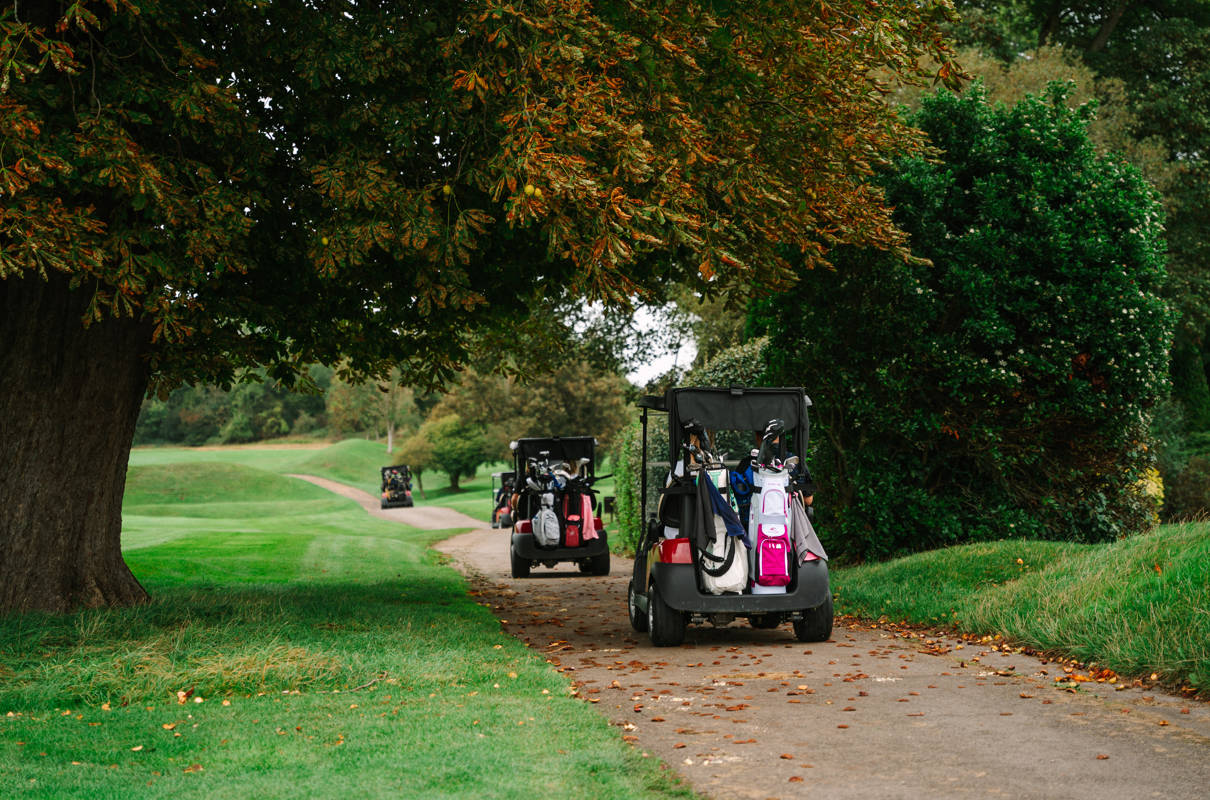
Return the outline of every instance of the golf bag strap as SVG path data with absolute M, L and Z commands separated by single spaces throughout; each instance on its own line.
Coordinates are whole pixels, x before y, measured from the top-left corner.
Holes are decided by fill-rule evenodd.
M 706 550 L 701 550 L 701 570 L 712 577 L 720 577 L 729 569 L 734 561 L 737 544 L 733 536 L 725 536 L 724 548 L 726 555 L 722 557 L 714 555 Z M 714 567 L 707 566 L 707 560 L 722 564 L 720 566 Z

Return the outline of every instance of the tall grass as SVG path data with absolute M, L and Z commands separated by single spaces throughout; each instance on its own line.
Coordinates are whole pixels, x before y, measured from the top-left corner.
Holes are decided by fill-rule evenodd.
M 1023 644 L 1096 663 L 1126 675 L 1147 676 L 1155 672 L 1172 684 L 1186 683 L 1204 692 L 1210 690 L 1210 524 L 1165 525 L 1150 533 L 1100 545 L 1077 545 L 1015 540 L 961 546 L 912 556 L 885 563 L 836 570 L 833 579 L 839 611 L 927 624 L 951 625 L 964 632 L 1000 633 Z

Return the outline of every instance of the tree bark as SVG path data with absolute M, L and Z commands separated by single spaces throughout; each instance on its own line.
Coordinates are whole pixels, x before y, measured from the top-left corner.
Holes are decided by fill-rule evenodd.
M 1101 51 L 1105 46 L 1124 13 L 1131 3 L 1127 0 L 1119 0 L 1102 25 L 1087 49 L 1087 53 L 1095 53 Z
M 1061 21 L 1062 11 L 1062 0 L 1054 0 L 1040 30 L 1038 44 L 1040 48 L 1047 45 L 1058 30 Z
M 133 604 L 148 596 L 121 556 L 121 507 L 133 432 L 148 379 L 149 324 L 131 319 L 104 319 L 85 328 L 81 321 L 91 296 L 89 289 L 69 290 L 67 276 L 53 272 L 48 281 L 36 276 L 11 277 L 0 282 L 0 510 L 0 614 L 31 611 L 66 612 L 79 607 Z

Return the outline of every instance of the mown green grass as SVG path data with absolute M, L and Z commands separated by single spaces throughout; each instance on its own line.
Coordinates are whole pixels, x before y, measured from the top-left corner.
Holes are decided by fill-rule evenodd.
M 837 569 L 832 576 L 838 611 L 862 616 L 952 626 L 963 632 L 997 634 L 1044 651 L 1065 654 L 1131 676 L 1147 676 L 1156 672 L 1169 684 L 1188 684 L 1204 692 L 1210 691 L 1210 524 L 1163 525 L 1153 532 L 1102 545 L 1082 545 L 1016 540 L 968 545 L 915 555 L 882 564 Z
M 153 595 L 150 604 L 128 609 L 86 611 L 63 617 L 25 616 L 0 619 L 0 798 L 243 798 L 558 797 L 649 798 L 693 796 L 619 739 L 599 714 L 569 694 L 569 682 L 516 640 L 503 634 L 495 617 L 469 597 L 464 579 L 427 547 L 449 532 L 420 531 L 368 516 L 359 507 L 303 482 L 258 470 L 245 455 L 233 463 L 135 465 L 129 473 L 124 546 L 131 568 Z M 178 692 L 193 692 L 180 704 Z
M 316 475 L 347 484 L 377 494 L 381 480 L 380 467 L 393 463 L 394 456 L 387 454 L 385 444 L 361 439 L 349 439 L 337 443 L 282 447 L 249 445 L 217 448 L 157 447 L 142 447 L 131 450 L 130 466 L 161 466 L 217 462 L 244 466 L 279 474 L 295 473 Z

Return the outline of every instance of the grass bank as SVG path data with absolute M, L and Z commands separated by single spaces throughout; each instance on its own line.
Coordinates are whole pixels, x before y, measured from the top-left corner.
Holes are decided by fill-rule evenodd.
M 1098 664 L 1124 675 L 1148 677 L 1155 672 L 1168 685 L 1189 685 L 1204 693 L 1210 692 L 1210 524 L 1165 525 L 1150 533 L 1096 546 L 1015 540 L 968 545 L 910 556 L 881 564 L 838 569 L 832 576 L 838 611 L 868 617 L 951 627 L 963 632 L 1002 635 L 1020 644 Z
M 569 695 L 569 682 L 514 639 L 501 633 L 497 620 L 467 595 L 464 579 L 427 547 L 446 533 L 420 531 L 367 516 L 357 505 L 278 473 L 299 469 L 293 458 L 244 453 L 220 460 L 207 455 L 189 464 L 157 458 L 129 472 L 123 539 L 127 560 L 154 598 L 138 608 L 88 611 L 63 617 L 27 616 L 0 619 L 0 798 L 172 798 L 429 797 L 523 798 L 544 797 L 657 798 L 693 796 L 623 742 L 597 712 Z M 331 476 L 356 467 L 351 458 L 327 467 Z

